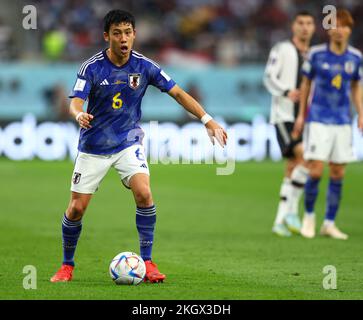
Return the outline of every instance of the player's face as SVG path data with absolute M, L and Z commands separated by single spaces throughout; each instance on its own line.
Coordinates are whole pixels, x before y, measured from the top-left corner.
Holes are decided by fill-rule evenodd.
M 335 29 L 330 29 L 328 32 L 330 39 L 333 42 L 339 43 L 339 44 L 343 43 L 347 43 L 351 34 L 351 29 L 347 25 L 343 25 L 338 19 L 337 24 Z
M 120 57 L 125 57 L 129 56 L 131 49 L 132 49 L 136 33 L 131 24 L 127 23 L 122 23 L 118 24 L 112 24 L 110 28 L 109 33 L 104 33 L 104 39 L 108 42 L 113 53 Z
M 315 31 L 315 25 L 314 20 L 311 16 L 305 16 L 301 15 L 303 16 L 297 16 L 295 20 L 292 25 L 292 29 L 293 35 L 300 39 L 301 40 L 305 41 L 310 40 L 313 35 Z

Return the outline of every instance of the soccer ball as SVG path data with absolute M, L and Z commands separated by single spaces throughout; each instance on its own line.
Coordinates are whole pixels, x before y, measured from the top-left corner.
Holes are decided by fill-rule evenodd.
M 144 279 L 146 272 L 146 268 L 145 264 L 143 260 L 140 256 L 135 253 L 131 252 L 122 252 L 115 256 L 112 260 L 109 267 L 109 272 L 111 277 L 116 284 L 120 284 L 135 285 L 139 284 Z

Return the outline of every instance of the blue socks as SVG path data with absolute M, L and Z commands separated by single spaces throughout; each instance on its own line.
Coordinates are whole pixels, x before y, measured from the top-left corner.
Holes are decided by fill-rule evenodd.
M 137 207 L 136 212 L 136 224 L 139 235 L 140 247 L 140 254 L 144 261 L 151 260 L 152 247 L 153 243 L 154 235 L 154 231 L 156 220 L 156 208 L 153 204 L 153 206 L 147 208 L 143 208 Z M 82 227 L 82 220 L 74 221 L 68 219 L 65 214 L 62 221 L 63 256 L 63 264 L 74 266 L 74 256 L 78 240 L 81 233 Z
M 156 221 L 156 209 L 155 205 L 147 208 L 143 208 L 137 207 L 136 212 L 136 224 L 139 235 L 140 249 L 140 255 L 144 261 L 151 260 L 152 249 L 154 234 L 154 229 Z
M 82 221 L 80 220 L 76 221 L 72 221 L 67 218 L 65 214 L 62 221 L 62 228 L 63 250 L 63 264 L 74 266 L 74 255 L 79 237 L 82 229 Z
M 327 198 L 327 205 L 325 219 L 327 220 L 334 221 L 339 207 L 341 197 L 342 187 L 342 180 L 334 180 L 330 178 L 328 189 Z
M 305 205 L 305 212 L 309 214 L 315 213 L 314 212 L 314 208 L 318 193 L 318 187 L 320 180 L 321 179 L 313 179 L 309 177 L 305 185 L 305 197 L 304 201 Z
M 328 187 L 328 191 L 326 201 L 326 211 L 325 220 L 334 221 L 339 207 L 341 197 L 342 189 L 342 180 L 340 179 L 335 180 L 331 178 L 330 179 Z M 313 179 L 309 177 L 309 178 L 305 186 L 305 211 L 309 214 L 313 213 L 318 193 L 318 186 L 321 179 Z

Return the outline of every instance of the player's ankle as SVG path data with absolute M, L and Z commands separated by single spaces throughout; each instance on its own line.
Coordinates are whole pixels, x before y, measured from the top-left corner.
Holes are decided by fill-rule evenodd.
M 323 223 L 323 226 L 326 227 L 334 226 L 335 225 L 335 221 L 333 220 L 325 219 Z
M 75 264 L 74 263 L 66 262 L 61 264 L 64 266 L 69 266 L 74 268 L 75 266 Z

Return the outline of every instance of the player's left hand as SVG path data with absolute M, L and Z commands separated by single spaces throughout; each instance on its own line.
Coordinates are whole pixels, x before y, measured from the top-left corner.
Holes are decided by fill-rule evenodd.
M 304 124 L 304 117 L 299 115 L 296 119 L 295 122 L 294 127 L 292 133 L 292 137 L 295 139 L 297 139 L 301 134 L 303 130 Z
M 211 120 L 207 122 L 205 126 L 207 130 L 208 134 L 213 145 L 215 144 L 214 139 L 214 137 L 223 148 L 226 145 L 228 136 L 227 135 L 226 131 L 215 121 L 213 120 Z

